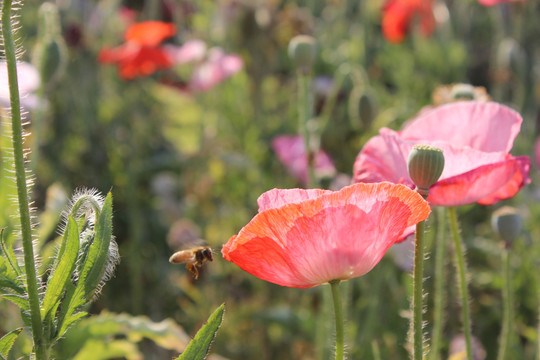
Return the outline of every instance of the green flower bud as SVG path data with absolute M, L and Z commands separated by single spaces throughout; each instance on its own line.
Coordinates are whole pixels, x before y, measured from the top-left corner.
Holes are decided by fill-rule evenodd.
M 517 209 L 507 206 L 505 206 L 495 211 L 492 216 L 492 226 L 495 232 L 499 235 L 501 239 L 505 241 L 508 248 L 519 235 L 522 229 L 522 218 Z
M 356 130 L 367 129 L 372 125 L 377 113 L 377 105 L 374 96 L 366 92 L 359 88 L 354 88 L 350 95 L 348 105 L 349 117 L 352 128 Z
M 315 61 L 317 53 L 317 47 L 316 40 L 312 36 L 304 35 L 298 35 L 291 39 L 288 48 L 288 52 L 290 57 L 294 63 L 296 67 L 305 71 L 309 70 L 313 65 Z
M 422 196 L 427 197 L 429 188 L 439 179 L 444 168 L 444 156 L 442 150 L 436 147 L 428 145 L 415 145 L 409 154 L 408 163 L 408 169 L 409 175 L 416 186 L 418 191 Z

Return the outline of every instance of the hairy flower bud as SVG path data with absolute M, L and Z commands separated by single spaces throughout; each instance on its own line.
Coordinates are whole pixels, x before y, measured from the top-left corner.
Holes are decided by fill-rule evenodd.
M 418 191 L 422 196 L 427 197 L 429 188 L 439 179 L 444 168 L 444 156 L 442 150 L 436 147 L 429 145 L 415 145 L 409 154 L 408 163 L 408 169 L 409 175 L 416 186 Z
M 505 241 L 508 248 L 513 242 L 519 235 L 522 229 L 522 218 L 517 209 L 508 206 L 504 206 L 493 213 L 492 218 L 492 226 L 495 232 L 499 235 L 501 239 Z
M 306 35 L 298 35 L 291 39 L 288 47 L 288 51 L 289 55 L 296 67 L 304 71 L 308 71 L 313 65 L 315 61 L 317 52 L 317 47 L 316 40 L 312 36 Z

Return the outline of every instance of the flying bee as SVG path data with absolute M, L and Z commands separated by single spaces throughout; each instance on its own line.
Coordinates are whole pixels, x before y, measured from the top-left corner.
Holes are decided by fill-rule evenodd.
M 186 263 L 186 267 L 194 276 L 198 280 L 199 272 L 198 268 L 201 268 L 205 261 L 213 261 L 212 249 L 208 246 L 198 246 L 192 249 L 182 250 L 177 252 L 172 255 L 169 260 L 170 263 L 179 264 Z

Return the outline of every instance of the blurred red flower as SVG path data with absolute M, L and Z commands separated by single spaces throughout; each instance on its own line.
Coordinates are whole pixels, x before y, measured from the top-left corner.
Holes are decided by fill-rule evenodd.
M 262 194 L 258 199 L 259 213 L 223 246 L 222 253 L 225 259 L 234 263 L 247 272 L 264 280 L 283 286 L 302 288 L 309 288 L 338 279 L 345 280 L 361 276 L 370 271 L 381 259 L 389 247 L 393 245 L 407 228 L 427 218 L 430 212 L 429 204 L 416 192 L 402 185 L 387 183 L 355 184 L 336 192 L 317 189 L 292 189 L 288 190 L 274 189 Z
M 395 43 L 399 43 L 403 41 L 410 30 L 411 24 L 416 17 L 420 24 L 420 28 L 423 35 L 428 36 L 435 30 L 435 22 L 431 0 L 387 0 L 382 10 L 383 14 L 382 21 L 382 31 L 385 38 L 389 41 Z
M 118 68 L 119 74 L 122 78 L 128 80 L 140 76 L 146 76 L 151 74 L 160 69 L 165 69 L 173 66 L 173 62 L 166 50 L 160 44 L 167 38 L 173 36 L 176 32 L 176 28 L 174 24 L 166 23 L 158 21 L 146 21 L 148 22 L 135 23 L 128 28 L 125 34 L 126 43 L 114 48 L 105 47 L 101 51 L 98 58 L 99 62 L 105 64 L 109 63 L 116 64 Z
M 412 146 L 416 144 L 432 144 L 442 149 L 445 157 L 445 167 L 439 181 L 430 188 L 428 200 L 434 205 L 455 206 L 476 203 L 487 205 L 512 197 L 525 185 L 530 182 L 529 173 L 530 161 L 527 156 L 512 157 L 509 152 L 520 129 L 522 118 L 517 112 L 501 104 L 490 102 L 469 101 L 452 103 L 440 107 L 414 118 L 400 133 L 384 127 L 378 135 L 369 140 L 357 157 L 354 167 L 354 182 L 370 182 L 389 181 L 414 186 L 407 172 L 407 159 Z
M 304 186 L 308 183 L 308 161 L 303 138 L 298 135 L 282 135 L 274 138 L 272 142 L 272 147 L 281 163 L 285 166 L 291 175 Z M 315 174 L 319 178 L 333 176 L 336 172 L 333 162 L 326 152 L 320 150 L 315 154 L 314 161 Z

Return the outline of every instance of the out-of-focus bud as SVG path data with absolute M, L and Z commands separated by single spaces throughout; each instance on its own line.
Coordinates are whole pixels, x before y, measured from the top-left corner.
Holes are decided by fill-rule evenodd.
M 522 218 L 517 209 L 508 206 L 504 206 L 494 212 L 492 216 L 492 226 L 495 232 L 499 235 L 501 239 L 505 241 L 506 247 L 510 247 L 514 241 L 519 235 L 522 229 Z
M 358 88 L 352 91 L 349 98 L 349 102 L 348 106 L 349 116 L 352 128 L 356 130 L 368 129 L 375 119 L 377 112 L 377 105 L 374 96 Z
M 304 72 L 308 72 L 311 68 L 316 60 L 317 52 L 317 44 L 315 38 L 311 36 L 307 35 L 298 35 L 291 39 L 288 47 L 288 51 L 289 55 L 296 67 L 300 70 Z
M 42 83 L 45 87 L 49 86 L 60 78 L 64 74 L 67 61 L 67 48 L 60 29 L 60 22 L 58 10 L 55 4 L 48 2 L 44 2 L 39 9 L 38 39 L 33 50 L 32 61 L 40 73 Z
M 444 156 L 442 150 L 434 146 L 428 145 L 415 145 L 409 154 L 408 163 L 408 169 L 409 175 L 416 186 L 418 191 L 422 196 L 427 197 L 429 189 L 440 177 L 444 168 Z

